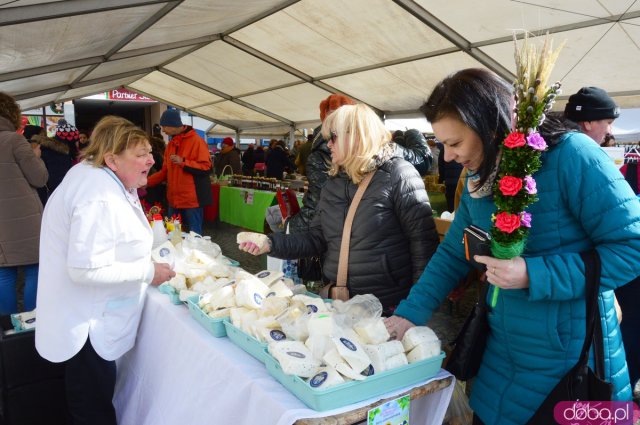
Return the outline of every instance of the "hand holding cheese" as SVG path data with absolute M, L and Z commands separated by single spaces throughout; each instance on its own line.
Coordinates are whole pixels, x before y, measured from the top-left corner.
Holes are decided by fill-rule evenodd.
M 237 236 L 237 242 L 239 245 L 239 249 L 254 255 L 258 255 L 263 254 L 270 252 L 270 242 L 267 236 L 263 234 L 252 232 L 239 232 Z

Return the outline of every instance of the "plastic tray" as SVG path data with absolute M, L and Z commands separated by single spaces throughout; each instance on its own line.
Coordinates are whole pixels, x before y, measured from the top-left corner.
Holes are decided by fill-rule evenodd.
M 167 283 L 165 282 L 158 286 L 158 290 L 162 293 L 163 293 L 169 296 L 171 302 L 176 305 L 178 305 L 184 303 L 180 300 L 178 291 L 173 287 Z
M 297 376 L 284 374 L 278 361 L 268 353 L 265 353 L 265 364 L 269 373 L 285 387 L 309 407 L 318 411 L 330 410 L 358 402 L 417 383 L 436 375 L 440 370 L 445 353 L 443 352 L 438 356 L 370 376 L 362 381 L 351 381 L 321 390 L 312 388 L 305 380 Z
M 198 302 L 201 295 L 195 295 L 188 298 L 187 303 L 189 311 L 192 317 L 206 329 L 211 334 L 215 337 L 223 337 L 227 335 L 226 329 L 224 325 L 224 318 L 211 318 L 199 307 Z
M 233 325 L 228 319 L 224 319 L 224 324 L 228 338 L 235 344 L 264 364 L 267 354 L 267 344 L 262 342 Z

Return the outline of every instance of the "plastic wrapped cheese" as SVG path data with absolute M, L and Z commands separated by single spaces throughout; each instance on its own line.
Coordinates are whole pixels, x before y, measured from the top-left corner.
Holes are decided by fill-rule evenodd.
M 269 344 L 269 351 L 274 358 L 279 362 L 283 372 L 286 374 L 295 375 L 306 378 L 309 378 L 315 375 L 321 366 L 319 362 L 313 358 L 312 354 L 302 342 L 298 341 L 281 341 L 281 342 Z
M 372 363 L 361 345 L 357 342 L 344 337 L 333 337 L 332 339 L 337 350 L 341 356 L 348 364 L 352 369 L 359 373 L 369 366 Z M 336 366 L 336 370 L 340 371 Z
M 197 295 L 199 295 L 199 292 L 191 290 L 183 289 L 179 291 L 179 300 L 183 302 L 185 302 L 191 297 Z
M 331 313 L 326 312 L 324 313 L 313 313 L 309 316 L 308 320 L 307 325 L 309 336 L 319 335 L 328 336 L 333 336 L 337 325 L 336 324 Z
M 321 335 L 310 335 L 304 343 L 309 349 L 313 354 L 314 358 L 319 359 L 323 359 L 324 357 L 329 351 L 334 350 L 338 356 L 337 351 L 334 346 L 333 342 L 329 336 Z
M 257 279 L 254 280 L 245 279 L 237 281 L 235 290 L 236 300 L 236 304 L 239 306 L 255 309 L 260 309 L 262 302 L 269 290 L 269 289 L 264 283 Z
M 345 382 L 341 375 L 333 368 L 329 366 L 324 366 L 318 370 L 316 374 L 307 381 L 312 388 L 317 389 L 325 389 Z
M 216 319 L 230 316 L 230 308 L 224 308 L 222 309 L 209 311 L 207 314 L 210 318 L 212 318 Z
M 263 317 L 256 320 L 253 326 L 253 335 L 259 340 L 263 342 L 280 341 L 286 339 L 286 335 L 282 331 L 279 323 L 275 321 L 274 317 Z M 276 332 L 272 332 L 273 331 L 278 331 Z
M 437 341 L 438 338 L 434 331 L 428 327 L 424 326 L 416 326 L 407 330 L 402 340 L 403 345 L 406 353 L 408 352 L 421 343 L 427 341 Z
M 362 320 L 355 324 L 353 327 L 360 337 L 360 340 L 365 344 L 379 344 L 387 341 L 390 337 L 382 318 L 375 318 L 371 319 Z
M 263 301 L 262 306 L 258 313 L 261 317 L 270 316 L 276 316 L 280 314 L 288 308 L 290 299 L 286 297 L 267 296 Z
M 216 290 L 212 292 L 208 299 L 208 303 L 213 310 L 224 308 L 237 307 L 236 298 L 234 288 L 233 286 L 226 286 Z
M 250 310 L 245 308 L 239 307 L 235 308 L 231 308 L 230 311 L 230 320 L 232 324 L 236 327 L 241 329 L 242 327 L 242 318 L 245 313 L 249 311 Z
M 321 298 L 312 297 L 307 295 L 299 294 L 292 297 L 294 301 L 303 303 L 307 307 L 308 313 L 326 312 L 327 308 L 324 302 Z
M 176 251 L 174 245 L 170 241 L 166 241 L 151 251 L 151 256 L 152 260 L 157 263 L 163 263 L 168 264 L 174 268 L 175 264 Z
M 280 297 L 292 297 L 293 293 L 289 287 L 281 280 L 276 281 L 270 288 L 268 294 L 267 292 L 267 297 L 273 297 L 271 296 Z
M 336 365 L 336 370 L 342 375 L 354 380 L 362 380 L 366 379 L 366 376 L 356 370 L 346 363 L 340 363 Z
M 409 363 L 413 363 L 422 360 L 430 358 L 438 355 L 441 351 L 441 342 L 438 340 L 434 341 L 425 341 L 421 343 L 412 349 L 407 355 L 407 359 Z
M 270 286 L 280 279 L 284 274 L 280 271 L 263 270 L 263 271 L 256 273 L 255 276 L 268 286 Z
M 334 368 L 337 364 L 346 362 L 339 353 L 332 341 L 332 347 L 325 354 L 322 358 L 323 363 Z

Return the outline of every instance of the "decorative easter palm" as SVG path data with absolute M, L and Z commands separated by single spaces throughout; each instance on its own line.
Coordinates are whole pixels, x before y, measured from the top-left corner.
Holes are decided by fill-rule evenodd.
M 498 174 L 493 189 L 497 211 L 493 217 L 491 250 L 494 257 L 501 259 L 515 258 L 523 253 L 529 229 L 532 223 L 532 216 L 525 208 L 537 200 L 537 188 L 533 175 L 541 166 L 540 154 L 547 148 L 547 144 L 537 130 L 545 119 L 545 113 L 550 110 L 560 90 L 559 81 L 548 87 L 547 82 L 562 46 L 554 50 L 550 36 L 546 36 L 541 47 L 535 45 L 525 36 L 519 48 L 514 35 L 516 68 L 515 95 L 515 128 L 504 138 Z M 492 307 L 496 305 L 499 289 L 495 286 L 491 302 Z

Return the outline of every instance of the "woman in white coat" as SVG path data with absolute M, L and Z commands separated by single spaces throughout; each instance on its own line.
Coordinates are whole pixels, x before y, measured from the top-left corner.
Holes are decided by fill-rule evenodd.
M 40 288 L 37 297 L 36 347 L 41 356 L 53 362 L 65 362 L 66 397 L 73 424 L 116 425 L 115 410 L 112 403 L 116 373 L 115 360 L 134 346 L 147 284 L 158 285 L 176 275 L 167 264 L 155 264 L 151 259 L 152 232 L 138 199 L 137 189 L 147 184 L 147 175 L 154 162 L 146 133 L 124 118 L 110 116 L 102 119 L 96 126 L 82 162 L 71 169 L 49 199 L 43 215 L 40 246 L 41 263 L 39 273 Z

